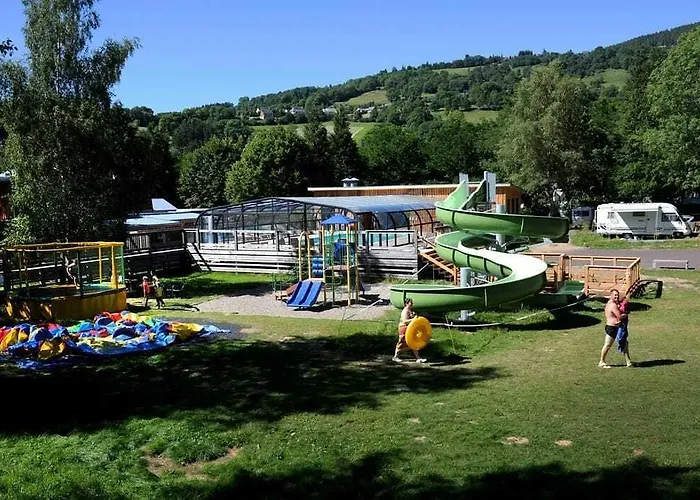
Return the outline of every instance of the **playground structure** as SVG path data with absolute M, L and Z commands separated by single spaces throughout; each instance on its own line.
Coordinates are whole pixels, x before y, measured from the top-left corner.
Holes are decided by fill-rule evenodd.
M 100 313 L 121 311 L 126 308 L 126 293 L 124 271 L 123 242 L 81 242 L 77 243 L 54 243 L 13 246 L 4 250 L 3 286 L 4 290 L 4 305 L 8 316 L 16 320 L 37 321 L 90 318 Z
M 302 232 L 298 240 L 298 282 L 288 294 L 287 307 L 308 308 L 316 303 L 321 292 L 323 292 L 323 303 L 328 302 L 328 288 L 332 304 L 336 303 L 336 291 L 340 292 L 339 285 L 344 288 L 348 307 L 359 298 L 361 285 L 357 260 L 358 234 L 356 220 L 337 214 L 321 222 L 321 230 L 317 232 Z

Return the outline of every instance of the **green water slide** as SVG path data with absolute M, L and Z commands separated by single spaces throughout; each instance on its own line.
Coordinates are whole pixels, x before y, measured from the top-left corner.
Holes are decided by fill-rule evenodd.
M 460 287 L 448 285 L 404 284 L 391 286 L 390 299 L 395 307 L 402 308 L 405 298 L 412 298 L 416 312 L 443 312 L 461 310 L 481 310 L 506 303 L 522 300 L 540 292 L 545 286 L 547 264 L 539 259 L 525 255 L 493 251 L 473 247 L 484 246 L 484 241 L 493 240 L 492 234 L 501 234 L 512 237 L 538 237 L 559 238 L 568 232 L 568 222 L 566 218 L 478 212 L 474 209 L 486 199 L 486 183 L 482 182 L 474 193 L 469 196 L 467 183 L 463 182 L 445 200 L 436 203 L 436 216 L 442 222 L 457 230 L 437 237 L 435 241 L 436 251 L 442 259 L 452 262 L 459 267 L 464 267 L 496 277 L 496 281 L 469 287 Z

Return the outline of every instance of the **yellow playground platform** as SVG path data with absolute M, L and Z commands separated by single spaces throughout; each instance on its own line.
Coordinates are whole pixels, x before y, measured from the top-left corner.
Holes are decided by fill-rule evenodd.
M 8 316 L 16 320 L 47 321 L 89 319 L 102 312 L 116 312 L 126 309 L 126 292 L 124 274 L 123 242 L 81 242 L 77 243 L 56 243 L 16 246 L 5 249 L 3 274 L 4 304 Z

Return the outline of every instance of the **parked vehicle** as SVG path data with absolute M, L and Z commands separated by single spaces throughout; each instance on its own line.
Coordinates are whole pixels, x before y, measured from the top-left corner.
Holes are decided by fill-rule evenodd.
M 657 237 L 661 236 L 679 238 L 691 235 L 692 230 L 689 224 L 679 213 L 674 205 L 667 203 L 612 203 L 598 206 L 595 213 L 595 221 L 596 233 L 608 236 L 620 236 L 629 238 L 636 237 Z
M 572 210 L 571 216 L 572 224 L 572 228 L 579 228 L 584 227 L 591 228 L 593 223 L 595 210 L 593 207 L 577 207 Z

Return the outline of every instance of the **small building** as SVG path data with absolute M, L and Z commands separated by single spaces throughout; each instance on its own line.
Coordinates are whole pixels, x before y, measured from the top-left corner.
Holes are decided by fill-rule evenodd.
M 285 111 L 288 113 L 294 116 L 295 117 L 299 116 L 303 116 L 306 114 L 304 108 L 303 108 L 299 106 L 295 106 Z
M 271 109 L 263 108 L 259 108 L 255 110 L 258 115 L 259 119 L 264 121 L 267 120 L 274 119 L 274 114 Z
M 149 272 L 174 271 L 189 268 L 191 261 L 186 249 L 187 241 L 187 230 L 193 228 L 198 217 L 204 209 L 179 209 L 162 198 L 151 199 L 152 209 L 135 214 L 126 220 L 126 233 L 125 258 L 127 266 L 127 275 L 131 277 Z
M 322 108 L 322 112 L 328 117 L 332 117 L 339 111 L 334 107 L 324 107 L 326 108 Z

